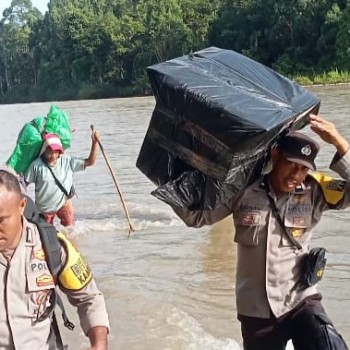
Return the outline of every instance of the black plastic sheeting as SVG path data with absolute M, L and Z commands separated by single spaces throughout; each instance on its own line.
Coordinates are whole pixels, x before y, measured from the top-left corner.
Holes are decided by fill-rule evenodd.
M 236 195 L 260 175 L 268 157 L 269 151 L 279 138 L 290 130 L 302 129 L 307 123 L 307 115 L 313 110 L 318 111 L 320 100 L 307 90 L 269 68 L 253 60 L 235 52 L 214 47 L 210 47 L 197 52 L 148 67 L 147 71 L 156 102 L 149 126 L 138 157 L 136 165 L 152 182 L 158 186 L 152 194 L 167 204 L 194 209 L 213 209 L 230 197 Z

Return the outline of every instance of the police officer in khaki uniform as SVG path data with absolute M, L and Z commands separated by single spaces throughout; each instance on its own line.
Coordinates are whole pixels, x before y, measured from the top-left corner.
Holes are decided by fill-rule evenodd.
M 0 170 L 0 350 L 49 350 L 58 349 L 57 340 L 57 334 L 52 326 L 53 310 L 57 296 L 55 288 L 57 284 L 63 292 L 67 295 L 69 302 L 77 308 L 81 326 L 84 332 L 89 338 L 91 345 L 90 350 L 106 350 L 109 327 L 108 317 L 103 296 L 99 291 L 88 267 L 72 244 L 62 234 L 60 238 L 62 244 L 61 255 L 62 269 L 56 282 L 49 269 L 37 226 L 27 221 L 23 215 L 26 204 L 26 200 L 22 194 L 17 177 L 5 170 Z
M 304 261 L 308 256 L 312 230 L 320 220 L 323 212 L 332 209 L 342 209 L 350 206 L 350 155 L 349 144 L 339 133 L 334 124 L 317 115 L 310 114 L 311 129 L 324 141 L 335 146 L 336 152 L 330 168 L 338 173 L 342 179 L 338 180 L 317 173 L 309 174 L 309 170 L 317 170 L 314 161 L 320 146 L 312 139 L 300 132 L 292 132 L 283 138 L 271 152 L 273 168 L 269 174 L 260 178 L 236 198 L 213 210 L 195 211 L 177 207 L 172 207 L 188 226 L 197 227 L 214 223 L 233 213 L 235 229 L 235 240 L 238 244 L 237 253 L 236 297 L 238 317 L 240 319 L 245 350 L 284 350 L 287 342 L 292 339 L 295 350 L 343 350 L 348 349 L 344 341 L 329 319 L 321 303 L 321 295 L 317 293 L 316 285 L 306 285 L 302 283 Z

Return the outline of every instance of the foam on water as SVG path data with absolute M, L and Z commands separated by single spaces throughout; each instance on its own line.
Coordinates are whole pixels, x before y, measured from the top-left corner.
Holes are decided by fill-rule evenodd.
M 118 203 L 114 203 L 102 202 L 97 200 L 92 204 L 77 200 L 74 204 L 75 206 L 77 221 L 73 230 L 76 235 L 92 232 L 124 231 L 129 229 L 129 224 L 124 211 Z M 128 212 L 131 223 L 133 227 L 136 231 L 148 230 L 154 228 L 183 226 L 182 222 L 170 208 L 165 206 L 161 207 L 138 203 L 128 203 Z M 58 221 L 54 223 L 61 229 Z
M 186 349 L 191 350 L 240 350 L 241 348 L 237 341 L 233 339 L 219 339 L 208 333 L 204 330 L 197 320 L 190 316 L 186 313 L 174 307 L 171 313 L 167 318 L 167 321 L 169 325 L 178 327 L 181 335 L 181 342 L 187 344 Z M 179 336 L 175 336 L 177 337 L 173 337 L 174 343 L 179 342 Z M 169 350 L 174 348 L 168 348 Z
M 186 349 L 189 350 L 243 350 L 243 348 L 236 340 L 227 338 L 221 339 L 215 337 L 204 330 L 198 321 L 186 313 L 174 307 L 171 314 L 167 318 L 168 325 L 177 326 L 181 335 L 182 342 L 187 343 Z M 286 345 L 286 350 L 295 350 L 290 340 Z M 178 336 L 174 337 L 174 344 L 179 341 Z M 175 349 L 173 348 L 168 348 L 167 350 Z
M 294 348 L 291 341 L 290 341 L 287 343 L 286 350 L 294 350 Z
M 104 220 L 91 220 L 77 221 L 75 227 L 70 230 L 71 233 L 75 235 L 89 234 L 90 233 L 100 232 L 119 231 L 128 232 L 129 228 L 129 225 L 126 219 L 106 219 Z M 181 222 L 176 219 L 168 219 L 166 220 L 156 220 L 152 221 L 146 220 L 133 220 L 131 221 L 133 228 L 137 231 L 141 231 L 148 230 L 153 228 L 172 227 L 182 226 Z M 66 230 L 58 225 L 57 225 L 59 229 Z

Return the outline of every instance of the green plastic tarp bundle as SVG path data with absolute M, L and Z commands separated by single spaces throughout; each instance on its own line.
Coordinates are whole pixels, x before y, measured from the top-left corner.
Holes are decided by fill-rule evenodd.
M 71 143 L 72 131 L 69 122 L 69 114 L 56 106 L 52 105 L 46 117 L 39 117 L 35 118 L 30 122 L 25 124 L 19 133 L 14 151 L 7 161 L 6 164 L 15 170 L 19 174 L 24 174 L 27 170 L 34 159 L 38 157 L 43 143 L 42 139 L 42 135 L 46 133 L 52 133 L 58 135 L 62 143 L 64 149 L 70 148 Z

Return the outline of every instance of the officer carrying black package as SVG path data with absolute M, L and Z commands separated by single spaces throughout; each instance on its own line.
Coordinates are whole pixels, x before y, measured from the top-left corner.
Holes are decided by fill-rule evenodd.
M 313 229 L 320 220 L 323 212 L 329 210 L 340 210 L 350 206 L 350 154 L 348 142 L 340 135 L 334 124 L 317 115 L 310 114 L 309 119 L 312 130 L 324 141 L 334 145 L 336 152 L 330 167 L 343 178 L 335 179 L 330 176 L 315 172 L 315 158 L 319 150 L 318 144 L 304 133 L 292 132 L 282 138 L 275 148 L 271 150 L 272 169 L 239 194 L 213 210 L 194 210 L 173 206 L 172 208 L 188 226 L 195 227 L 214 224 L 229 215 L 233 215 L 237 250 L 236 300 L 238 316 L 241 326 L 244 346 L 244 350 L 284 350 L 287 342 L 291 339 L 296 350 L 348 350 L 347 346 L 327 315 L 321 302 L 321 295 L 317 290 L 317 282 L 321 279 L 325 265 L 324 248 L 309 249 Z

